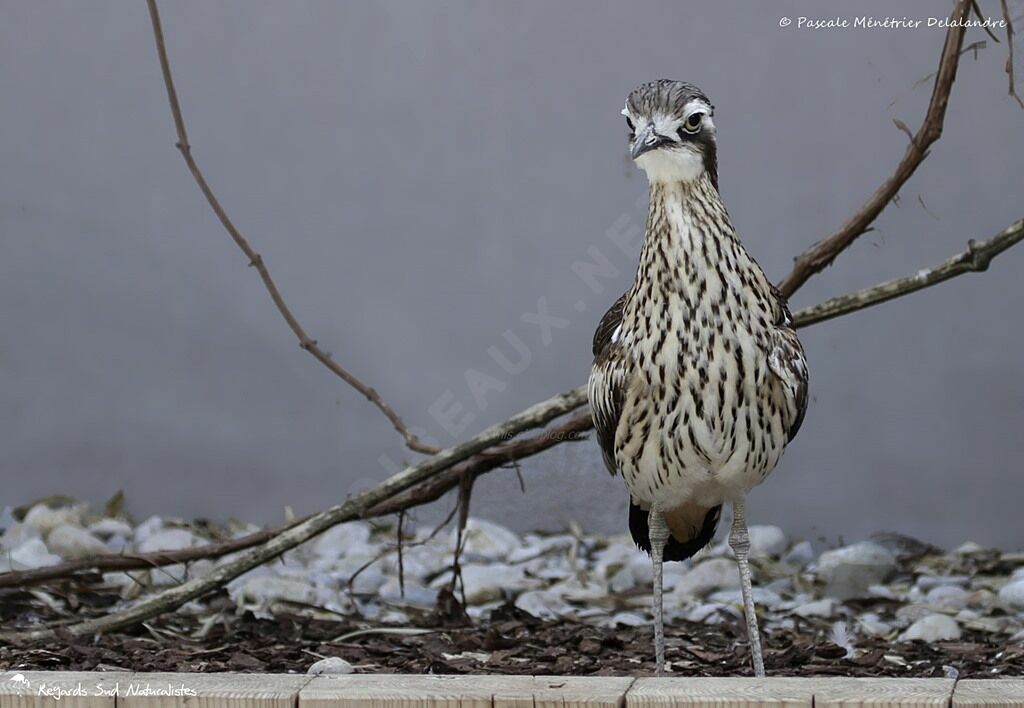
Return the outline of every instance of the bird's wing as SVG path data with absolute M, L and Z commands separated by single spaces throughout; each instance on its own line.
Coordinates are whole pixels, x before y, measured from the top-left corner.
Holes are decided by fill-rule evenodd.
M 809 375 L 804 350 L 793 326 L 793 320 L 787 302 L 780 292 L 773 287 L 775 306 L 774 326 L 772 330 L 772 347 L 768 357 L 769 369 L 782 384 L 785 392 L 787 407 L 786 425 L 787 429 L 787 441 L 791 441 L 800 429 L 806 411 L 808 399 L 808 381 Z
M 618 472 L 614 457 L 614 439 L 622 409 L 630 369 L 625 351 L 618 342 L 626 295 L 622 295 L 612 306 L 601 320 L 595 333 L 593 343 L 594 361 L 588 383 L 588 393 L 594 425 L 604 461 L 609 472 L 614 476 Z

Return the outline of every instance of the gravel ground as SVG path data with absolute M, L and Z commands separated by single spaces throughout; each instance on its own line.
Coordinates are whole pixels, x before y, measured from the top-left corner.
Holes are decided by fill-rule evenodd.
M 635 550 L 628 538 L 579 534 L 521 535 L 486 521 L 471 519 L 463 543 L 455 586 L 450 593 L 456 534 L 422 529 L 407 532 L 400 561 L 393 529 L 357 523 L 338 526 L 273 563 L 234 580 L 225 590 L 133 630 L 96 638 L 0 645 L 0 669 L 230 671 L 304 671 L 324 657 L 341 657 L 362 672 L 644 674 L 653 671 L 649 559 Z M 936 676 L 989 677 L 1024 674 L 1024 553 L 989 549 L 968 543 L 946 552 L 906 537 L 887 535 L 821 552 L 773 526 L 751 528 L 758 608 L 765 637 L 767 670 L 775 675 Z M 47 565 L 100 552 L 142 552 L 185 548 L 251 532 L 255 526 L 152 518 L 133 524 L 115 507 L 100 515 L 68 500 L 52 501 L 0 513 L 0 572 Z M 739 604 L 738 577 L 728 548 L 720 542 L 689 562 L 669 564 L 667 572 L 668 658 L 675 674 L 712 676 L 749 674 L 749 657 Z M 36 587 L 0 591 L 0 621 L 6 630 L 102 615 L 189 577 L 208 573 L 224 559 L 138 572 L 82 575 Z

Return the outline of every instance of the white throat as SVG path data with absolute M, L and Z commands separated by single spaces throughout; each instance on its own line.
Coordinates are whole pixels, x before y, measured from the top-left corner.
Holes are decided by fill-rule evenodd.
M 691 182 L 695 181 L 704 173 L 705 169 L 702 155 L 693 149 L 657 149 L 640 155 L 636 160 L 637 165 L 644 170 L 650 183 L 664 183 Z

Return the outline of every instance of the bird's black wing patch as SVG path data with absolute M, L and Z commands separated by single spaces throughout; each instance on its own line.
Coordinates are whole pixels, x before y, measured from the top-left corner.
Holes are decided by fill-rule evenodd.
M 588 383 L 588 395 L 591 407 L 593 422 L 606 467 L 613 476 L 618 472 L 614 454 L 615 442 L 615 432 L 621 416 L 628 375 L 628 364 L 624 351 L 617 345 L 615 336 L 621 325 L 626 295 L 622 295 L 612 306 L 601 320 L 595 333 L 593 343 L 594 361 Z

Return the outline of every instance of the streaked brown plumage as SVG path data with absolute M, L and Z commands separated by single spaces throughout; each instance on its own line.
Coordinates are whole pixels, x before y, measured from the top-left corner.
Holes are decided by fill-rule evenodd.
M 589 393 L 598 440 L 609 472 L 622 474 L 630 494 L 630 529 L 637 544 L 650 552 L 650 511 L 660 515 L 669 530 L 663 560 L 679 560 L 691 556 L 712 539 L 724 501 L 742 505 L 743 496 L 769 474 L 801 425 L 807 401 L 807 370 L 803 350 L 795 333 L 786 302 L 739 241 L 717 190 L 716 140 L 710 101 L 694 86 L 680 82 L 662 81 L 641 86 L 630 95 L 625 111 L 630 126 L 634 157 L 651 180 L 650 204 L 645 237 L 634 284 L 608 311 L 596 330 Z

